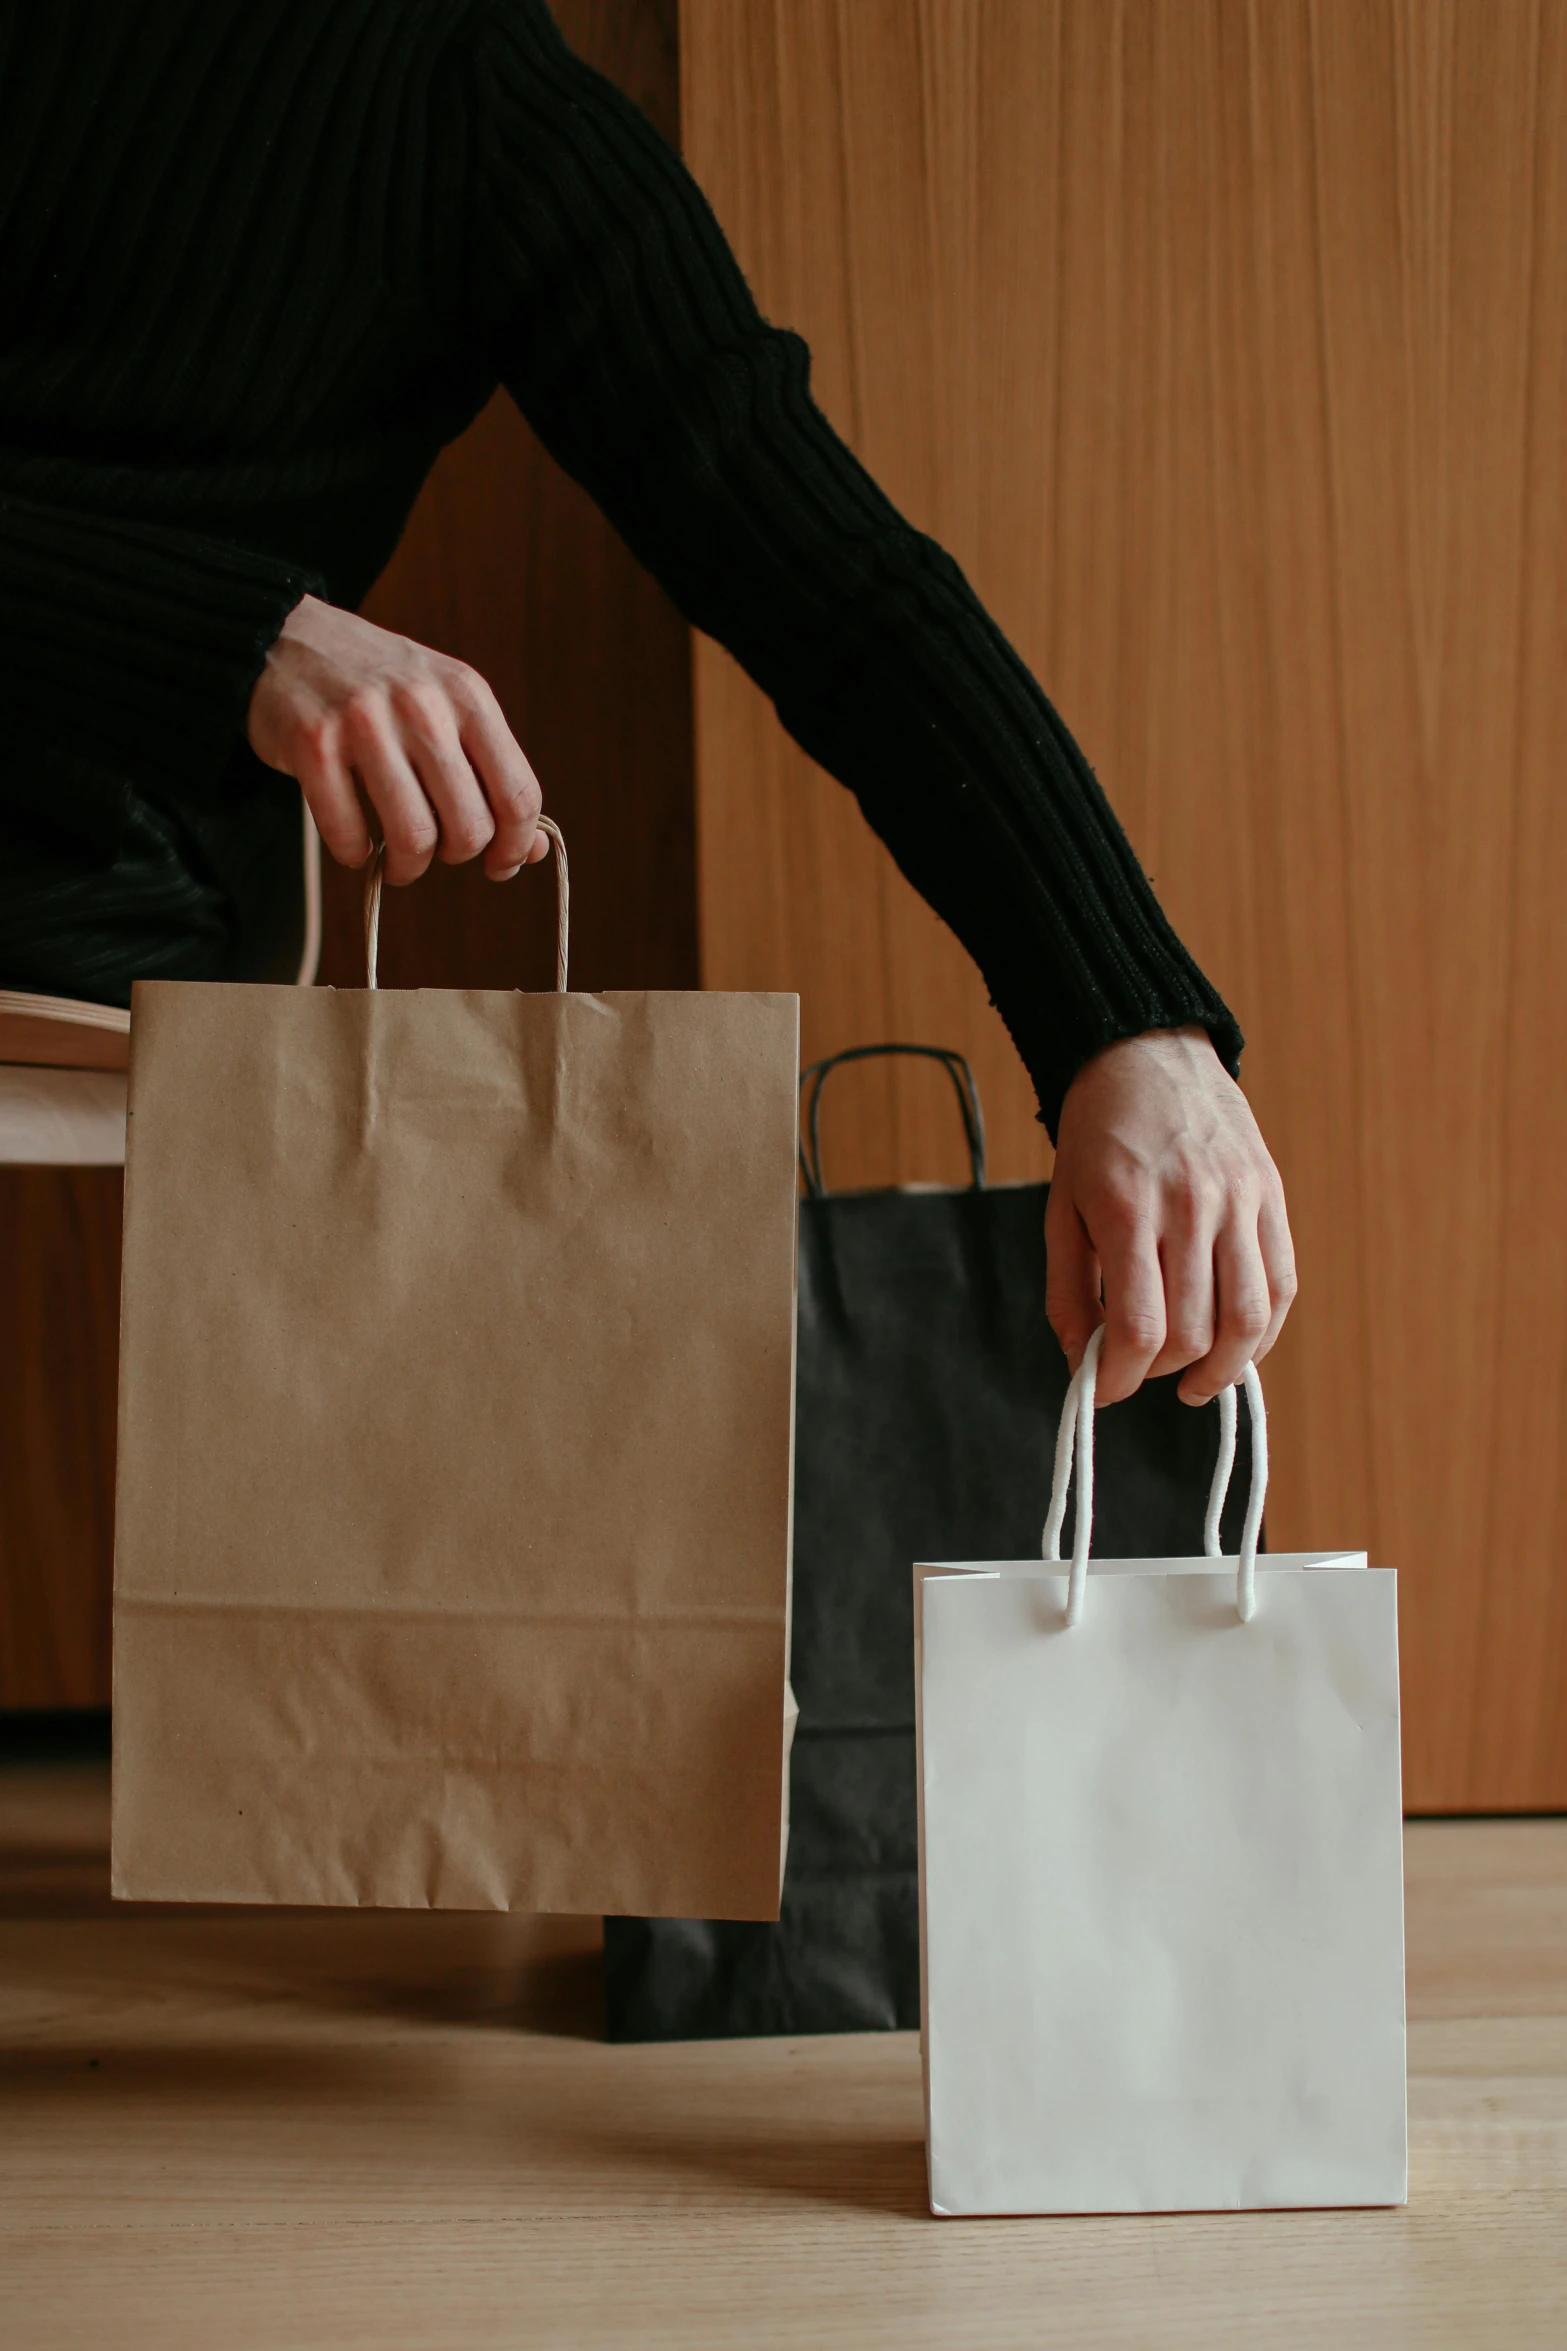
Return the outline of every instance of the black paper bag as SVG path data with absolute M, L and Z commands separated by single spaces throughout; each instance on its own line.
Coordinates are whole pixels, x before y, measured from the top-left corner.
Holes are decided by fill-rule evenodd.
M 791 1828 L 780 1919 L 776 1925 L 619 1917 L 604 1922 L 608 2037 L 628 2041 L 917 2027 L 919 1987 L 912 1571 L 916 1560 L 1017 1559 L 1039 1551 L 1068 1366 L 1046 1318 L 1045 1184 L 986 1186 L 981 1113 L 966 1061 L 933 1048 L 887 1044 L 838 1055 L 805 1071 L 800 1227 L 792 1679 L 799 1710 L 791 1761 Z M 970 1148 L 974 1181 L 962 1190 L 917 1187 L 828 1195 L 820 1178 L 821 1085 L 838 1063 L 889 1053 L 931 1054 L 954 1078 Z M 1171 1376 L 1100 1413 L 1093 1551 L 1106 1557 L 1198 1555 L 1218 1442 L 1218 1410 L 1182 1406 Z M 1249 1475 L 1245 1429 L 1223 1522 L 1225 1550 L 1237 1550 Z

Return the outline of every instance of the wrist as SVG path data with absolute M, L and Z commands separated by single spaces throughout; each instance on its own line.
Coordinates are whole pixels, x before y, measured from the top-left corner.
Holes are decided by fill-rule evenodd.
M 287 772 L 280 732 L 280 720 L 286 695 L 280 671 L 299 642 L 306 637 L 314 614 L 323 608 L 319 599 L 307 592 L 290 609 L 268 648 L 250 694 L 246 712 L 246 736 L 252 750 L 266 764 Z
M 1108 1067 L 1152 1063 L 1178 1069 L 1204 1068 L 1220 1060 L 1209 1031 L 1199 1023 L 1179 1026 L 1153 1028 L 1116 1039 L 1091 1055 L 1081 1064 L 1067 1087 L 1068 1095 L 1090 1072 L 1101 1072 Z

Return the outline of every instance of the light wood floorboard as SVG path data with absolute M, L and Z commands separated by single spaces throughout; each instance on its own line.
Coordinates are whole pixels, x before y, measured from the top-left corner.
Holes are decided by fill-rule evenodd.
M 627 2050 L 598 2041 L 593 1925 L 480 1917 L 111 1908 L 106 1895 L 104 1777 L 79 1766 L 0 1772 L 0 2338 L 8 2350 L 321 2351 L 467 2351 L 467 2346 L 1042 2346 L 1502 2351 L 1567 2343 L 1567 1821 L 1421 1823 L 1408 1830 L 1412 2192 L 1407 2211 L 1146 2219 L 936 2223 L 925 2208 L 917 2045 L 911 2035 Z

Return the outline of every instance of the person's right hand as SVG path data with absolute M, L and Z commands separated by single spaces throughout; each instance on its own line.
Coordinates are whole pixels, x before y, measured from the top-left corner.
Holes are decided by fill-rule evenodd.
M 324 843 L 339 863 L 359 867 L 373 847 L 360 790 L 376 813 L 386 845 L 385 879 L 392 884 L 410 883 L 426 870 L 433 856 L 456 865 L 483 853 L 486 874 L 501 881 L 548 854 L 548 838 L 536 826 L 542 802 L 539 784 L 486 681 L 465 664 L 307 595 L 286 620 L 250 700 L 247 731 L 251 747 L 266 764 L 297 779 Z

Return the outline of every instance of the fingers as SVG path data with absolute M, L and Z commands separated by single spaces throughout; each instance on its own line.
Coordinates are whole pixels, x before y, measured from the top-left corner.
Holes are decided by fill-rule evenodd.
M 1087 1225 L 1102 1268 L 1105 1337 L 1100 1358 L 1097 1398 L 1106 1405 L 1132 1394 L 1149 1372 L 1165 1343 L 1167 1332 L 1166 1301 L 1153 1199 L 1146 1194 L 1111 1195 L 1095 1204 Z
M 1141 1198 L 1135 1187 L 1098 1197 L 1085 1215 L 1058 1179 L 1047 1211 L 1047 1313 L 1074 1370 L 1096 1321 L 1107 1324 L 1096 1395 L 1106 1405 L 1130 1395 L 1144 1379 L 1189 1368 L 1179 1390 L 1182 1401 L 1200 1406 L 1240 1379 L 1247 1363 L 1260 1359 L 1278 1334 L 1297 1290 L 1294 1261 L 1281 1193 L 1276 1187 L 1259 1208 L 1249 1187 L 1220 1207 L 1205 1188 L 1193 1182 Z
M 1252 1360 L 1260 1361 L 1274 1345 L 1298 1291 L 1298 1276 L 1282 1186 L 1276 1180 L 1265 1195 L 1259 1218 L 1259 1239 L 1271 1303 L 1269 1322 Z
M 1216 1189 L 1194 1179 L 1166 1194 L 1162 1203 L 1159 1251 L 1165 1298 L 1165 1336 L 1149 1370 L 1154 1377 L 1178 1371 L 1206 1357 L 1214 1345 L 1216 1318 L 1214 1255 L 1220 1204 Z
M 1092 1331 L 1101 1319 L 1100 1297 L 1101 1277 L 1100 1265 L 1066 1182 L 1051 1185 L 1046 1210 L 1047 1287 L 1046 1312 L 1072 1371 L 1076 1371 Z
M 336 861 L 348 867 L 360 867 L 371 854 L 372 842 L 353 777 L 341 754 L 338 725 L 334 719 L 324 718 L 301 734 L 296 753 L 297 779 L 325 848 Z
M 1214 1342 L 1210 1350 L 1191 1366 L 1179 1389 L 1182 1400 L 1195 1405 L 1205 1404 L 1224 1387 L 1234 1384 L 1254 1357 L 1271 1320 L 1273 1311 L 1255 1212 L 1228 1217 L 1214 1242 L 1211 1287 L 1216 1293 Z
M 441 838 L 438 821 L 430 800 L 397 735 L 388 705 L 376 696 L 351 701 L 343 714 L 341 741 L 343 755 L 376 811 L 386 846 L 385 880 L 394 887 L 413 882 L 427 870 Z
M 487 876 L 498 881 L 511 878 L 523 865 L 548 853 L 548 838 L 537 830 L 543 795 L 533 770 L 517 743 L 495 697 L 484 680 L 471 671 L 462 671 L 454 688 L 462 751 L 482 786 L 493 824 L 484 860 Z
M 465 863 L 483 850 L 490 877 L 503 880 L 547 852 L 547 839 L 536 826 L 542 798 L 538 782 L 483 682 L 468 673 L 459 704 L 427 679 L 392 689 L 383 702 L 372 696 L 350 706 L 342 727 L 353 765 L 380 816 L 387 841 L 387 879 L 394 884 L 413 880 L 426 870 L 433 855 L 450 864 Z
M 420 677 L 390 690 L 390 709 L 404 755 L 416 775 L 434 811 L 439 833 L 436 853 L 441 861 L 453 865 L 467 862 L 490 845 L 496 833 L 496 822 L 460 739 L 457 716 L 448 694 L 434 678 Z

